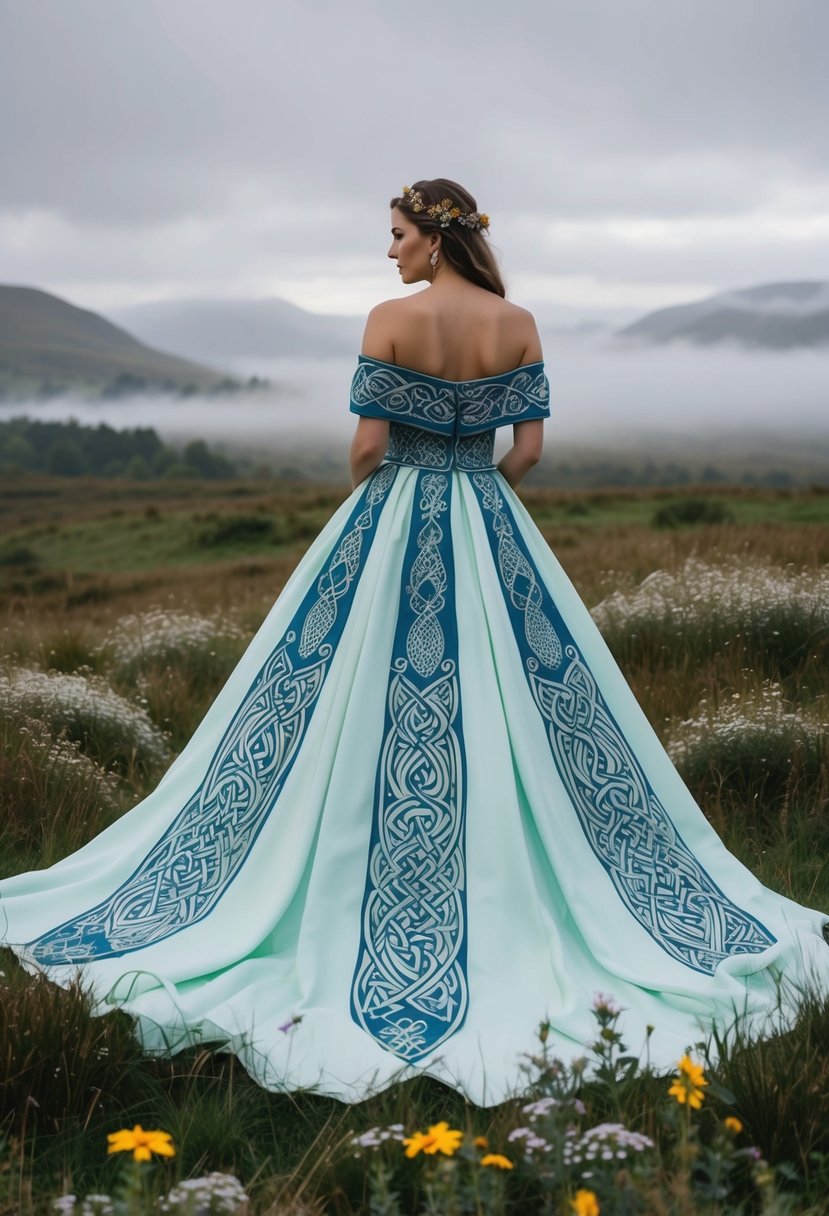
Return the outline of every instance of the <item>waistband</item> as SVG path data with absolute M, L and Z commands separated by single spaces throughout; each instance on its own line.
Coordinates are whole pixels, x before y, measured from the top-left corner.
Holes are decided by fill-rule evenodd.
M 388 449 L 385 458 L 387 462 L 399 465 L 443 471 L 454 469 L 466 471 L 494 470 L 493 458 L 495 435 L 494 429 L 470 435 L 444 435 L 404 424 L 394 422 L 390 424 Z

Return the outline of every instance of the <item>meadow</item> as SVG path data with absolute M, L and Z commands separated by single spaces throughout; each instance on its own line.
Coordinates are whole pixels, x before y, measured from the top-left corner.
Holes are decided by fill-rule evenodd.
M 796 1028 L 755 1043 L 742 1036 L 706 1046 L 675 1077 L 657 1076 L 625 1050 L 612 1002 L 598 999 L 592 1011 L 600 1069 L 590 1075 L 551 1059 L 541 1026 L 525 1099 L 479 1110 L 439 1083 L 418 1079 L 351 1108 L 312 1093 L 270 1094 L 254 1085 L 233 1058 L 196 1048 L 168 1060 L 143 1058 L 125 1015 L 91 1018 L 86 994 L 28 976 L 7 951 L 0 958 L 0 1213 L 47 1213 L 62 1195 L 62 1212 L 238 1212 L 261 1214 L 556 1213 L 829 1213 L 829 1000 L 806 992 Z M 151 789 L 200 719 L 308 544 L 348 493 L 347 487 L 248 481 L 65 479 L 22 474 L 0 486 L 0 733 L 0 875 L 47 866 L 101 830 Z M 806 905 L 829 912 L 829 496 L 821 487 L 771 490 L 717 486 L 601 491 L 526 489 L 521 496 L 603 632 L 637 697 L 691 790 L 725 843 L 765 884 Z M 107 1151 L 107 1134 L 136 1125 L 168 1132 L 176 1152 L 143 1165 Z

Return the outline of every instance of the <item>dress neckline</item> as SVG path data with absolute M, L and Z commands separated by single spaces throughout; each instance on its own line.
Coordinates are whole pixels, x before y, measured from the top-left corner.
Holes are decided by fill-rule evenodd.
M 519 372 L 544 367 L 544 360 L 539 360 L 517 366 L 504 372 L 482 377 L 459 380 L 451 380 L 433 375 L 422 371 L 386 361 L 370 356 L 360 354 L 357 362 L 370 362 L 402 372 L 456 387 L 463 385 L 480 383 L 493 380 L 502 380 Z

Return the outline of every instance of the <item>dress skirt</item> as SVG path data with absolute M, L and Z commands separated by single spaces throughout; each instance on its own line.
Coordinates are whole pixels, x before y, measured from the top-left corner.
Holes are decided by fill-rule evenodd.
M 687 1047 L 740 1014 L 753 1034 L 794 1016 L 798 988 L 814 983 L 829 990 L 829 951 L 821 933 L 827 917 L 767 889 L 723 846 L 674 768 L 582 602 L 518 497 L 497 470 L 438 472 L 385 462 L 351 493 L 306 552 L 199 728 L 152 793 L 86 846 L 52 867 L 0 882 L 0 933 L 27 965 L 63 985 L 78 975 L 94 994 L 97 1014 L 118 1006 L 131 1014 L 148 1053 L 171 1053 L 202 1042 L 235 1053 L 258 1083 L 276 1091 L 307 1088 L 354 1103 L 398 1080 L 425 1073 L 458 1088 L 478 1105 L 492 1105 L 523 1089 L 525 1053 L 536 1050 L 538 1024 L 549 1021 L 548 1047 L 565 1060 L 589 1053 L 596 993 L 611 995 L 624 1011 L 619 1025 L 632 1052 L 647 1048 L 653 1066 L 670 1068 Z

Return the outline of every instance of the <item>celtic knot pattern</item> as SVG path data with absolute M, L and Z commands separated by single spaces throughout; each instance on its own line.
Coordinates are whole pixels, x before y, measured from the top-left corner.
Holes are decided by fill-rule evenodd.
M 539 363 L 517 368 L 505 377 L 490 377 L 483 381 L 465 381 L 459 389 L 460 415 L 460 429 L 465 432 L 486 426 L 499 425 L 533 417 L 543 418 L 549 416 L 549 383 L 543 369 L 543 364 Z
M 445 436 L 414 426 L 393 422 L 389 429 L 389 442 L 386 459 L 393 463 L 445 471 L 455 468 L 467 471 L 493 468 L 494 429 L 483 431 L 470 435 Z
M 450 381 L 361 355 L 352 383 L 350 406 L 351 411 L 362 415 L 406 422 L 426 430 L 446 435 L 468 435 L 510 423 L 549 416 L 549 386 L 542 361 L 521 366 L 502 374 L 463 381 Z
M 439 519 L 450 510 L 451 480 L 443 475 L 425 472 L 418 475 L 417 493 L 404 562 L 403 579 L 387 694 L 384 733 L 378 769 L 359 951 L 352 988 L 352 1016 L 378 1041 L 405 1060 L 415 1060 L 430 1052 L 461 1026 L 467 1009 L 465 869 L 464 835 L 466 778 L 457 658 L 457 630 L 451 536 L 444 532 Z
M 309 589 L 290 625 L 264 663 L 236 711 L 195 792 L 129 878 L 111 896 L 88 911 L 38 938 L 30 947 L 30 955 L 41 964 L 79 963 L 141 949 L 202 920 L 215 906 L 239 872 L 273 808 L 303 740 L 331 664 L 366 553 L 396 474 L 396 467 L 382 464 L 369 480 L 315 586 Z
M 386 459 L 396 464 L 420 467 L 438 470 L 445 470 L 451 467 L 452 438 L 426 430 L 420 427 L 392 422 L 389 428 L 389 440 Z
M 439 516 L 448 508 L 444 498 L 447 482 L 445 477 L 428 476 L 423 479 L 423 494 L 419 505 L 426 521 L 417 536 L 418 553 L 411 568 L 410 583 L 406 588 L 414 618 L 407 633 L 406 654 L 416 672 L 423 678 L 431 677 L 444 655 L 444 635 L 440 620 L 440 614 L 445 605 L 445 594 L 447 587 L 446 567 L 441 556 L 440 547 L 444 534 L 438 523 Z
M 351 387 L 351 408 L 353 412 L 396 418 L 410 416 L 425 424 L 431 424 L 433 428 L 450 432 L 454 429 L 456 410 L 454 389 L 450 383 L 360 356 Z
M 492 474 L 480 473 L 472 477 L 531 694 L 545 724 L 552 756 L 586 838 L 628 911 L 668 955 L 695 971 L 712 974 L 723 959 L 734 955 L 760 953 L 777 940 L 758 920 L 734 904 L 714 882 L 679 835 L 614 717 L 533 563 L 510 510 Z M 528 625 L 530 603 L 545 619 L 557 641 L 552 646 L 546 629 Z M 547 644 L 534 644 L 540 635 Z

